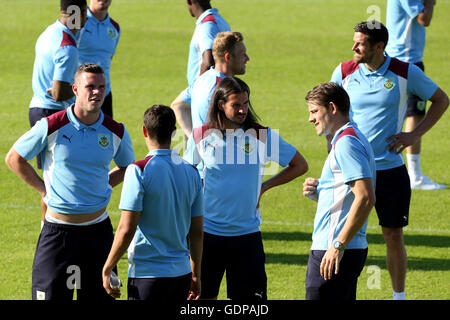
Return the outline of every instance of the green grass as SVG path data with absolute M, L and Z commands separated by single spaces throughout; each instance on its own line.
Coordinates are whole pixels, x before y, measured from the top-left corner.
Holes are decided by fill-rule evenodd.
M 252 103 L 263 124 L 280 130 L 280 134 L 306 157 L 310 166 L 307 176 L 319 177 L 326 154 L 325 141 L 317 136 L 308 119 L 304 96 L 317 83 L 328 80 L 338 63 L 351 58 L 353 27 L 357 22 L 367 19 L 366 7 L 375 4 L 381 8 L 381 20 L 385 22 L 385 1 L 331 0 L 327 1 L 265 0 L 213 0 L 234 30 L 243 32 L 250 60 L 244 79 L 252 90 Z M 132 138 L 137 160 L 147 153 L 140 130 L 143 113 L 148 106 L 158 103 L 169 104 L 186 85 L 186 66 L 189 42 L 194 28 L 194 20 L 188 13 L 184 2 L 172 0 L 160 1 L 115 0 L 110 11 L 112 17 L 120 23 L 123 33 L 112 67 L 112 85 L 114 97 L 114 113 L 117 120 L 124 122 Z M 0 23 L 0 115 L 2 122 L 0 129 L 0 159 L 4 157 L 16 139 L 28 129 L 28 105 L 32 95 L 31 84 L 35 42 L 40 33 L 58 18 L 58 10 L 56 1 L 0 0 L 4 19 Z M 315 203 L 301 196 L 303 177 L 291 183 L 269 191 L 264 196 L 261 204 L 263 220 L 262 229 L 267 261 L 268 295 L 270 299 L 305 299 L 304 281 L 315 209 Z M 409 226 L 404 230 L 409 262 L 406 288 L 408 299 L 450 299 L 449 247 L 450 243 L 449 189 L 435 192 L 413 191 Z M 0 226 L 0 299 L 30 299 L 32 262 L 40 225 L 39 196 L 10 172 L 4 164 L 0 164 Z M 436 7 L 432 24 L 428 29 L 424 61 L 427 73 L 445 92 L 450 93 L 450 80 L 446 72 L 450 67 L 450 43 L 447 35 L 450 25 L 445 13 L 450 12 L 450 0 L 440 0 Z M 385 248 L 375 212 L 371 213 L 368 226 L 369 256 L 359 280 L 357 299 L 390 299 L 392 294 L 385 259 Z M 449 160 L 450 138 L 448 113 L 423 139 L 422 170 L 436 181 L 450 185 Z M 119 220 L 118 205 L 121 187 L 113 192 L 109 208 L 114 228 Z M 380 272 L 379 288 L 370 287 L 373 279 L 370 266 L 376 266 Z M 127 263 L 125 256 L 119 263 L 119 277 L 126 279 Z M 224 284 L 218 298 L 226 299 Z

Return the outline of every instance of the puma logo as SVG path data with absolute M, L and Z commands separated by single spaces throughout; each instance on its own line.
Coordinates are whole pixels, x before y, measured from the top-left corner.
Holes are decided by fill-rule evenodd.
M 66 139 L 71 143 L 71 141 L 72 135 L 70 138 L 64 134 L 63 135 L 62 137 Z

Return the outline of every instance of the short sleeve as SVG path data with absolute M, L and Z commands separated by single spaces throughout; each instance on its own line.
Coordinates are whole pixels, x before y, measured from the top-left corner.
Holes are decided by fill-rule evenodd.
M 40 153 L 46 148 L 48 140 L 47 137 L 48 127 L 48 123 L 46 118 L 42 118 L 41 120 L 37 121 L 35 125 L 28 131 L 17 140 L 13 146 L 14 150 L 22 157 L 27 160 L 30 160 Z
M 74 80 L 74 76 L 76 72 L 78 65 L 78 49 L 71 45 L 67 45 L 59 48 L 57 50 L 54 57 L 54 64 L 55 68 L 54 69 L 53 80 L 61 81 L 66 82 L 72 84 Z
M 114 161 L 118 167 L 126 167 L 134 161 L 134 153 L 132 145 L 131 139 L 127 130 L 124 127 L 124 133 L 117 151 L 114 157 Z
M 349 135 L 346 135 L 337 141 L 334 150 L 335 159 L 344 177 L 344 182 L 346 183 L 365 178 L 373 178 L 370 163 L 370 157 L 363 145 L 354 137 Z
M 292 159 L 297 151 L 295 147 L 288 143 L 283 140 L 277 132 L 267 127 L 268 130 L 267 135 L 266 158 L 266 162 L 273 161 L 279 164 L 280 166 L 285 167 L 289 164 Z
M 214 39 L 219 31 L 217 24 L 213 22 L 210 21 L 208 22 L 203 23 L 197 27 L 200 28 L 199 33 L 198 43 L 199 49 L 199 54 L 201 55 L 207 50 L 211 50 Z
M 420 68 L 413 64 L 409 64 L 408 75 L 407 90 L 409 95 L 415 95 L 419 97 L 425 101 L 431 98 L 438 88 L 437 84 L 432 81 Z
M 126 170 L 123 184 L 120 202 L 119 209 L 124 210 L 139 212 L 143 212 L 144 202 L 144 196 L 145 192 L 142 177 L 142 173 L 139 167 L 133 164 L 128 166 Z
M 424 7 L 421 0 L 400 0 L 400 4 L 403 9 L 411 19 L 413 19 L 417 17 L 417 15 L 421 13 L 424 9 Z
M 330 80 L 330 82 L 334 82 L 342 86 L 342 74 L 341 65 L 339 64 L 335 69 Z

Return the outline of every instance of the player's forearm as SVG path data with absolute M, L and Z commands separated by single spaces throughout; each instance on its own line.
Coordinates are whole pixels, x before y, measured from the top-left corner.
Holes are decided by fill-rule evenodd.
M 419 23 L 420 24 L 426 27 L 430 25 L 432 19 L 434 8 L 434 6 L 436 2 L 435 0 L 425 0 L 424 2 L 423 0 L 424 9 L 416 18 Z
M 184 133 L 188 138 L 192 132 L 192 124 L 191 111 L 190 104 L 187 103 L 180 98 L 178 97 L 170 106 L 173 110 L 175 114 L 177 122 Z
M 110 273 L 117 264 L 128 248 L 134 236 L 136 229 L 137 224 L 129 220 L 124 218 L 124 215 L 134 215 L 139 214 L 134 212 L 123 211 L 122 216 L 117 229 L 111 249 L 106 262 L 103 269 L 106 274 Z
M 68 82 L 57 81 L 53 81 L 52 86 L 50 93 L 55 101 L 59 102 L 67 100 L 73 97 L 74 95 L 71 84 L 67 83 Z
M 109 174 L 109 183 L 113 188 L 122 182 L 123 182 L 125 173 L 126 171 L 126 167 L 116 167 L 110 171 Z
M 189 241 L 190 257 L 192 272 L 193 276 L 200 278 L 201 274 L 201 265 L 203 246 L 203 216 L 199 217 L 196 217 L 191 220 L 191 227 L 189 233 Z
M 45 196 L 46 190 L 44 182 L 34 169 L 28 162 L 27 160 L 21 157 L 12 147 L 6 156 L 5 161 L 8 167 L 21 179 L 41 194 L 41 196 Z
M 302 175 L 308 171 L 308 166 L 307 161 L 302 157 L 298 151 L 297 151 L 293 158 L 287 167 L 285 168 L 277 174 L 272 177 L 264 182 L 262 187 L 264 192 L 272 188 L 280 185 L 285 184 Z
M 355 196 L 352 204 L 346 221 L 341 231 L 336 239 L 346 245 L 348 244 L 362 227 L 366 221 L 375 203 L 375 194 L 373 188 L 371 179 L 362 179 L 355 182 L 355 187 L 351 188 Z M 356 187 L 359 190 L 355 190 Z

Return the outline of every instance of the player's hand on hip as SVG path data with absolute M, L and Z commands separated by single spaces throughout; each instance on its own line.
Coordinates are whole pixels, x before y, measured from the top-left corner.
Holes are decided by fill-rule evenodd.
M 402 132 L 392 136 L 385 140 L 390 144 L 387 147 L 390 152 L 395 152 L 398 154 L 400 153 L 407 147 L 414 144 L 419 138 L 412 132 Z

